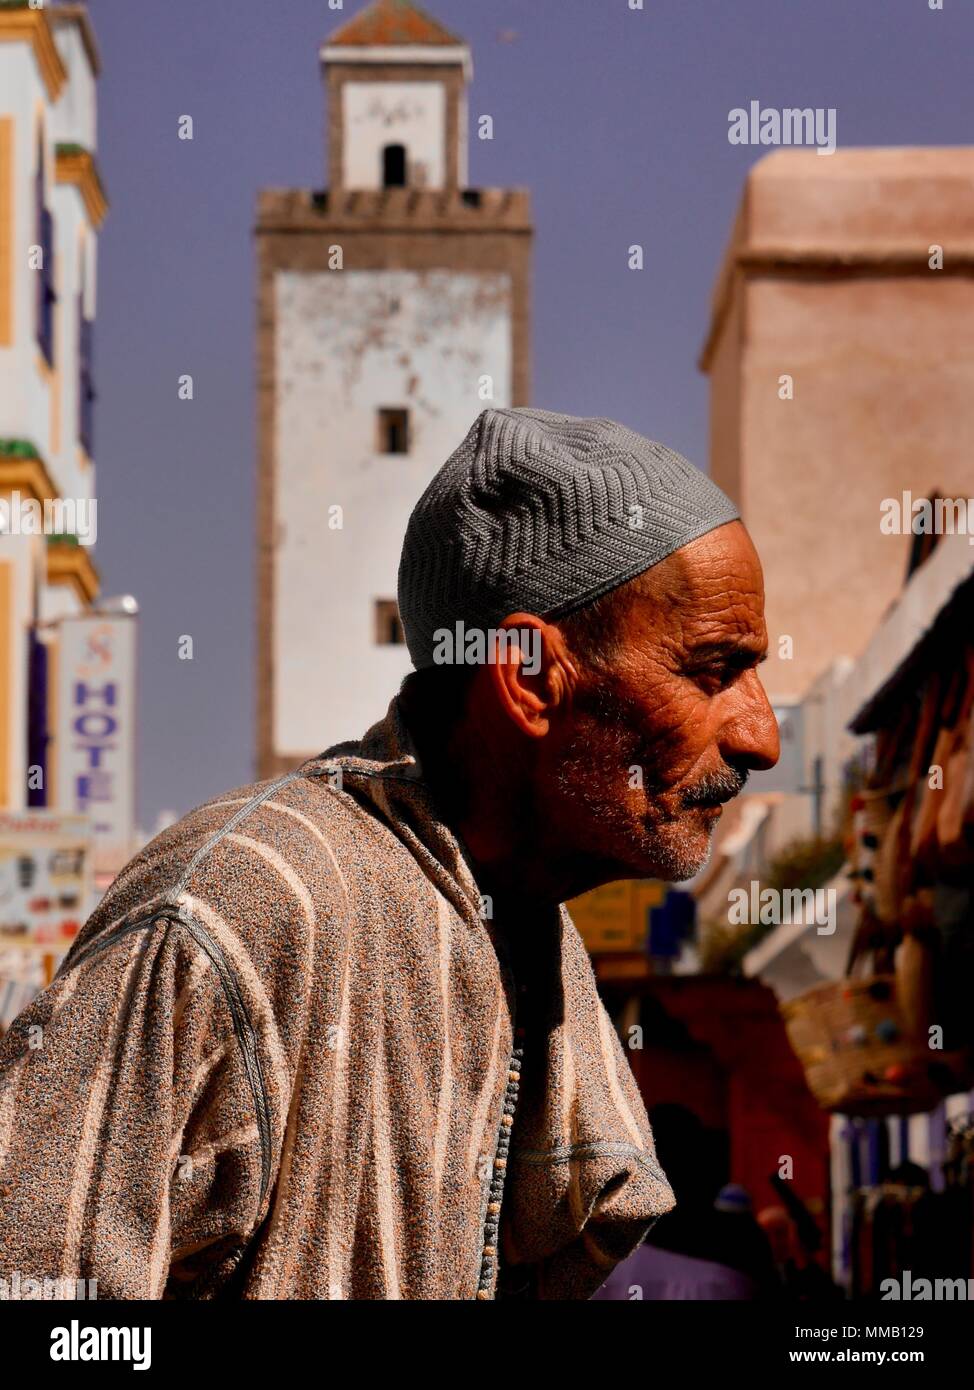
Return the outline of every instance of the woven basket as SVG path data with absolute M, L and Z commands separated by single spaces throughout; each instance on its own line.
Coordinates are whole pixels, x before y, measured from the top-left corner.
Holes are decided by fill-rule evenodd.
M 930 1111 L 943 1096 L 959 1088 L 969 1060 L 967 1054 L 931 1051 L 925 1038 L 911 1037 L 907 1018 L 898 997 L 898 982 L 895 974 L 879 974 L 824 984 L 781 1006 L 788 1038 L 803 1067 L 809 1087 L 822 1108 L 857 1116 L 876 1116 Z

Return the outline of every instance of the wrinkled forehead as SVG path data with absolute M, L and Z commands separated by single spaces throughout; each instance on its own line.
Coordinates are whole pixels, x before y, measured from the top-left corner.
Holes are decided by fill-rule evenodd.
M 631 615 L 637 626 L 691 640 L 746 639 L 765 640 L 763 572 L 755 549 L 742 523 L 733 522 L 714 530 L 683 547 L 649 571 Z

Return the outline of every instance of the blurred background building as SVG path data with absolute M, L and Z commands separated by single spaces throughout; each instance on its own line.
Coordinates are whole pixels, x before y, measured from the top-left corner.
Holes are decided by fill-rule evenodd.
M 880 532 L 881 502 L 903 494 L 967 496 L 974 451 L 974 149 L 842 149 L 823 159 L 813 150 L 783 150 L 762 158 L 750 171 L 713 294 L 712 316 L 700 363 L 710 380 L 711 475 L 739 504 L 764 565 L 772 656 L 765 679 L 774 702 L 797 701 L 837 655 L 858 656 L 901 588 L 911 537 Z M 791 637 L 792 655 L 778 655 L 779 640 Z
M 22 988 L 47 976 L 92 906 L 94 894 L 131 854 L 133 841 L 135 629 L 135 600 L 99 600 L 99 581 L 91 550 L 97 534 L 94 455 L 94 349 L 98 234 L 108 207 L 97 165 L 96 112 L 99 53 L 84 5 L 39 8 L 7 3 L 0 8 L 0 498 L 4 503 L 0 528 L 0 1007 L 7 1018 Z

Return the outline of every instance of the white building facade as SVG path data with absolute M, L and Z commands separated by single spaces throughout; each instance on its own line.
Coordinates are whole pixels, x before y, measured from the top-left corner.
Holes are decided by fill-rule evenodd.
M 0 8 L 0 497 L 4 504 L 0 521 L 0 807 L 57 806 L 56 759 L 58 621 L 88 612 L 98 593 L 98 581 L 90 549 L 97 533 L 93 452 L 93 355 L 98 231 L 108 208 L 96 164 L 96 87 L 100 61 L 85 7 L 74 4 L 37 6 L 28 3 Z

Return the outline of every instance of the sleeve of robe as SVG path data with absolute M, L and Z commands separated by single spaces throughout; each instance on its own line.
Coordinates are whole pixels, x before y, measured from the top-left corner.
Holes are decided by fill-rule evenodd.
M 675 1196 L 657 1158 L 654 1139 L 643 1101 L 614 1027 L 599 996 L 589 956 L 567 912 L 562 910 L 557 940 L 544 955 L 553 962 L 552 977 L 530 982 L 529 992 L 543 995 L 543 1007 L 526 1042 L 522 1091 L 515 1120 L 501 1228 L 503 1296 L 547 1300 L 589 1299 L 616 1266 L 634 1251 L 657 1219 L 675 1206 Z
M 73 952 L 52 985 L 18 1018 L 0 1044 L 0 1278 L 19 1281 L 21 1297 L 45 1296 L 23 1281 L 69 1281 L 53 1285 L 54 1297 L 74 1297 L 77 1279 L 98 1281 L 85 1287 L 90 1298 L 154 1299 L 188 1290 L 203 1298 L 208 1277 L 230 1268 L 258 1218 L 262 1183 L 262 1154 L 251 1081 L 224 985 L 211 959 L 181 922 L 159 920 L 119 935 L 89 954 Z

